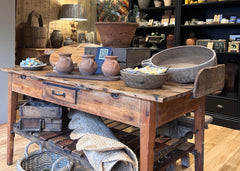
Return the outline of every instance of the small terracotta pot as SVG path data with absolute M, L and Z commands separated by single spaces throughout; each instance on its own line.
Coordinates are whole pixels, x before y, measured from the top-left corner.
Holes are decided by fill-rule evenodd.
M 97 64 L 94 60 L 95 56 L 93 55 L 82 55 L 82 60 L 79 64 L 79 71 L 80 71 L 82 75 L 91 75 L 95 74 L 95 73 L 97 69 Z
M 107 76 L 115 76 L 119 74 L 120 72 L 120 66 L 117 61 L 117 58 L 119 57 L 115 56 L 105 56 L 105 59 L 103 64 L 101 68 L 104 75 Z
M 72 53 L 71 55 L 71 53 L 59 53 L 59 59 L 55 65 L 56 70 L 58 73 L 69 74 L 73 71 L 74 67 L 73 62 L 71 58 Z

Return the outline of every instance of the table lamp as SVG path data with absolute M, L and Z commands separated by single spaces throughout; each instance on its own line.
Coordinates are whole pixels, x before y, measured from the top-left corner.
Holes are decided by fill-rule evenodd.
M 60 20 L 69 20 L 74 22 L 70 22 L 71 28 L 72 33 L 71 33 L 70 37 L 75 43 L 77 40 L 77 33 L 76 28 L 75 21 L 87 21 L 85 12 L 83 8 L 80 4 L 66 4 L 62 5 L 60 16 Z

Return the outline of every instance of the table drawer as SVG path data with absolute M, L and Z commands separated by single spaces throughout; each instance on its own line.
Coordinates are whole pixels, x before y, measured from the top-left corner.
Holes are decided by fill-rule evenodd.
M 13 74 L 12 77 L 12 91 L 13 91 L 30 96 L 37 98 L 43 99 L 42 98 L 42 83 L 43 81 L 32 76 L 28 76 L 19 74 Z
M 82 110 L 89 113 L 93 113 L 99 116 L 111 119 L 118 121 L 136 126 L 139 126 L 139 122 L 140 116 L 139 117 L 140 110 L 140 106 L 141 100 L 123 95 L 93 90 L 80 90 L 79 92 L 78 90 L 77 101 L 77 106 Z
M 66 86 L 58 84 L 56 84 L 48 82 L 44 82 L 43 91 L 43 95 L 44 99 L 47 99 L 56 103 L 59 104 L 59 101 L 69 103 L 75 104 L 76 103 L 77 95 L 77 90 L 73 87 Z
M 228 100 L 222 99 L 211 97 L 207 97 L 206 100 L 206 111 L 212 112 L 225 114 L 228 115 L 236 116 L 240 116 L 238 106 L 238 102 L 233 100 Z

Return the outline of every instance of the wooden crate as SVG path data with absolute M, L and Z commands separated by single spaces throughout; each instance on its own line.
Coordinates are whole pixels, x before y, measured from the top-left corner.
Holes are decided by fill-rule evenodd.
M 51 103 L 39 100 L 29 100 L 21 106 L 20 105 L 19 112 L 20 117 L 19 124 L 19 129 L 25 131 L 62 131 L 62 128 L 66 125 L 67 121 L 67 120 L 66 116 L 63 116 L 63 109 L 61 106 Z
M 141 63 L 141 61 L 147 59 L 151 57 L 151 50 L 147 48 L 112 48 L 112 55 L 114 56 L 118 56 L 118 62 L 120 65 L 121 69 L 129 67 L 134 68 L 132 67 L 139 66 Z M 88 55 L 94 55 L 96 56 L 97 51 L 97 47 L 85 47 L 85 54 Z
M 62 107 L 58 105 L 51 103 L 39 100 L 29 100 L 21 106 L 19 108 L 19 112 L 20 118 L 47 118 L 58 119 L 62 118 Z
M 19 129 L 25 131 L 62 131 L 63 122 L 62 119 L 55 119 L 47 118 L 43 119 L 37 118 L 21 118 L 19 122 Z

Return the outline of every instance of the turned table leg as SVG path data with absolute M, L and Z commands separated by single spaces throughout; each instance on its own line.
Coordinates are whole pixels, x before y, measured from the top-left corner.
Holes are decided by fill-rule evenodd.
M 12 75 L 10 72 L 8 75 L 8 126 L 7 149 L 7 164 L 10 165 L 13 163 L 13 159 L 14 141 L 14 137 L 15 135 L 13 131 L 13 123 L 15 123 L 16 119 L 16 111 L 17 97 L 17 93 L 13 92 L 12 89 Z
M 198 131 L 195 136 L 195 148 L 196 152 L 195 157 L 195 171 L 203 171 L 204 163 L 204 133 L 205 115 L 205 97 L 202 97 L 200 101 L 200 105 L 198 109 L 195 110 L 194 121 L 195 119 L 195 131 L 198 130 Z
M 151 171 L 153 170 L 154 158 L 154 147 L 155 143 L 156 127 L 156 104 L 152 102 L 146 101 L 142 101 L 141 104 L 141 112 L 140 134 L 140 171 Z

